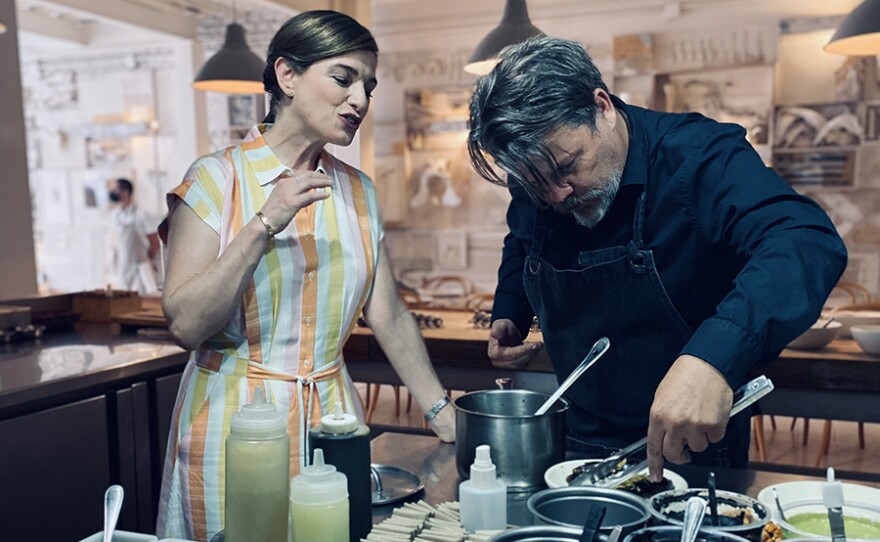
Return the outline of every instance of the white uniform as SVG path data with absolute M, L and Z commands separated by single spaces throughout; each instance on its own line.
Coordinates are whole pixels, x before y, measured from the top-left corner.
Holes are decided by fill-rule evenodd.
M 156 294 L 158 290 L 155 274 L 149 256 L 150 242 L 148 236 L 157 232 L 157 223 L 150 219 L 149 215 L 139 210 L 134 203 L 125 208 L 119 206 L 114 211 L 117 240 L 116 266 L 121 286 L 127 290 L 133 290 L 143 294 Z

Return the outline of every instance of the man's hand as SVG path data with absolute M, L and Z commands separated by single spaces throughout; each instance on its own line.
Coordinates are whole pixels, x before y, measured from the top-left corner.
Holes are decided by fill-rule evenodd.
M 509 369 L 520 369 L 526 367 L 530 361 L 543 346 L 542 342 L 523 342 L 518 330 L 512 321 L 508 319 L 500 319 L 493 322 L 490 331 L 490 337 L 488 343 L 488 355 L 492 363 L 496 368 Z
M 664 457 L 672 463 L 681 464 L 691 461 L 685 446 L 695 452 L 704 451 L 710 443 L 717 443 L 724 435 L 732 404 L 733 392 L 726 380 L 716 368 L 702 359 L 687 354 L 677 359 L 657 388 L 651 408 L 647 439 L 647 450 L 649 471 L 652 479 L 659 482 L 662 478 Z

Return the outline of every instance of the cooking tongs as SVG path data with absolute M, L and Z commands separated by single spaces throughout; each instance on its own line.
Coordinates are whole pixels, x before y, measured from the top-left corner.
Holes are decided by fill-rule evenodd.
M 587 485 L 598 486 L 617 485 L 627 480 L 645 468 L 648 461 L 642 461 L 636 464 L 630 464 L 630 459 L 634 456 L 640 456 L 645 451 L 648 438 L 644 438 L 611 455 L 598 463 L 588 466 L 569 483 L 570 486 L 582 486 Z M 735 392 L 730 417 L 734 416 L 771 392 L 774 388 L 770 379 L 765 376 L 760 376 L 742 386 Z

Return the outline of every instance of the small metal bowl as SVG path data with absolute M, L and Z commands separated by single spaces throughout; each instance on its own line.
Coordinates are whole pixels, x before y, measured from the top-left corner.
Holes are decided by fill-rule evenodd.
M 514 529 L 503 532 L 490 539 L 490 542 L 578 542 L 583 531 L 583 529 L 555 526 L 539 525 L 541 526 L 531 526 Z M 601 542 L 607 542 L 607 536 L 604 534 L 598 534 L 597 539 Z
M 600 531 L 604 534 L 610 533 L 614 526 L 621 525 L 623 535 L 645 526 L 650 517 L 645 499 L 622 490 L 588 487 L 568 487 L 542 490 L 528 498 L 527 506 L 538 524 L 568 527 L 582 530 L 584 519 L 583 512 L 587 506 L 593 504 L 603 506 L 606 510 Z
M 718 490 L 717 495 L 719 517 L 736 510 L 745 508 L 750 510 L 753 522 L 743 525 L 711 526 L 708 506 L 701 531 L 723 532 L 757 542 L 761 542 L 763 529 L 770 520 L 770 513 L 767 507 L 759 501 L 748 496 L 733 492 Z M 697 495 L 708 503 L 708 489 L 702 488 L 691 488 L 687 489 L 678 489 L 662 492 L 655 495 L 649 500 L 649 509 L 655 523 L 661 525 L 670 525 L 679 527 L 683 524 L 680 518 L 683 514 L 688 499 Z
M 679 526 L 656 526 L 642 529 L 633 532 L 626 536 L 623 542 L 680 542 L 682 528 Z M 731 534 L 720 531 L 714 531 L 700 530 L 697 536 L 696 542 L 748 542 L 747 539 Z

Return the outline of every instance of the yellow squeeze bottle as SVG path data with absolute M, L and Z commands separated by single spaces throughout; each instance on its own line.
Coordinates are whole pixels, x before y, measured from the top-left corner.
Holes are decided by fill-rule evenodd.
M 226 440 L 225 493 L 225 540 L 229 542 L 247 542 L 255 540 L 266 542 L 287 542 L 288 518 L 290 444 L 285 415 L 277 412 L 273 404 L 265 401 L 262 387 L 257 386 L 252 403 L 243 405 L 240 411 L 231 417 L 230 432 Z
M 314 450 L 314 459 L 311 465 L 303 468 L 300 474 L 293 478 L 290 488 L 290 510 L 292 542 L 341 542 L 349 539 L 349 502 L 346 476 L 336 470 L 335 466 L 324 463 L 323 451 L 319 448 Z

